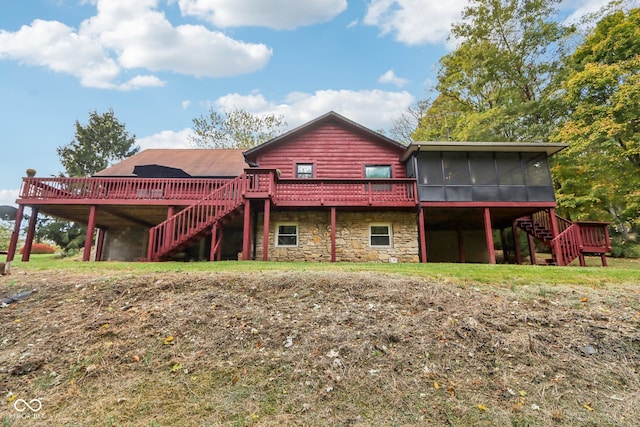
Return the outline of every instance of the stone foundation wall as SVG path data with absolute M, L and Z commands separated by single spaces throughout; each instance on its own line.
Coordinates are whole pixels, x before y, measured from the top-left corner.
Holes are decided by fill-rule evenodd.
M 146 257 L 146 250 L 148 242 L 148 231 L 143 227 L 128 227 L 124 228 L 110 229 L 106 231 L 104 246 L 102 256 L 102 260 L 107 261 L 136 261 L 140 258 Z
M 336 261 L 355 262 L 419 262 L 418 250 L 418 234 L 415 214 L 404 212 L 338 212 L 336 216 Z M 272 212 L 270 220 L 268 260 L 273 261 L 304 261 L 327 262 L 331 261 L 331 224 L 329 211 L 303 212 Z M 298 227 L 298 247 L 275 247 L 276 226 L 280 223 L 296 223 Z M 392 229 L 392 247 L 369 247 L 369 226 L 369 224 L 390 224 Z M 259 214 L 256 240 L 256 259 L 262 259 L 263 216 Z

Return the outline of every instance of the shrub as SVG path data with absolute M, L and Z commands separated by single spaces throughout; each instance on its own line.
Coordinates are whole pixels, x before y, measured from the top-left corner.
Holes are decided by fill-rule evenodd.
M 34 243 L 32 246 L 31 250 L 31 254 L 52 254 L 56 252 L 56 250 L 53 246 L 43 243 Z M 24 248 L 23 246 L 20 250 L 20 254 L 24 253 Z

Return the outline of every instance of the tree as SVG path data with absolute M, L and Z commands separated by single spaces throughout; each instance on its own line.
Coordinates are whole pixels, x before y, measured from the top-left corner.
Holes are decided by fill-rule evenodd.
M 221 113 L 210 109 L 208 116 L 203 115 L 193 120 L 194 125 L 193 134 L 189 136 L 189 140 L 194 146 L 202 148 L 238 148 L 249 149 L 279 135 L 287 125 L 282 116 L 268 115 L 262 116 L 254 115 L 242 109 L 235 109 Z
M 400 142 L 409 145 L 413 140 L 413 134 L 418 125 L 423 118 L 429 106 L 429 100 L 420 100 L 402 112 L 398 118 L 394 120 L 390 132 L 391 137 Z
M 612 219 L 627 240 L 629 225 L 640 225 L 640 42 L 640 9 L 631 9 L 628 13 L 620 10 L 612 12 L 599 21 L 593 30 L 567 61 L 568 74 L 563 82 L 563 103 L 567 116 L 554 137 L 558 141 L 568 142 L 571 146 L 558 157 L 559 161 L 554 171 L 561 185 L 557 191 L 559 204 L 566 209 L 573 211 L 577 218 L 599 218 Z
M 130 136 L 125 127 L 115 116 L 112 109 L 99 115 L 95 110 L 89 113 L 89 122 L 85 127 L 75 120 L 75 139 L 67 145 L 58 147 L 57 152 L 67 175 L 71 177 L 86 177 L 106 168 L 115 162 L 132 156 L 141 149 L 135 145 L 135 135 Z M 86 233 L 86 228 L 78 224 L 44 216 L 38 220 L 37 239 L 48 239 L 59 245 L 66 253 L 74 252 L 83 246 Z
M 65 146 L 61 146 L 57 148 L 58 155 L 67 175 L 73 177 L 86 177 L 106 168 L 115 162 L 131 156 L 139 151 L 139 147 L 135 145 L 135 135 L 130 137 L 123 124 L 116 117 L 112 109 L 102 114 L 98 114 L 95 110 L 89 113 L 89 123 L 83 127 L 76 119 L 75 124 L 75 139 Z
M 415 139 L 479 141 L 545 141 L 555 120 L 553 104 L 544 95 L 552 89 L 552 77 L 561 68 L 564 51 L 563 42 L 573 30 L 553 21 L 554 5 L 559 0 L 472 0 L 463 13 L 463 20 L 453 26 L 450 38 L 458 42 L 458 48 L 440 59 L 436 89 L 439 95 L 432 100 L 414 135 Z

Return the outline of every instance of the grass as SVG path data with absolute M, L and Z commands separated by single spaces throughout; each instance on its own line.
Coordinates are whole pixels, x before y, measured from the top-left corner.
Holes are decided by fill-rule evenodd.
M 48 425 L 161 426 L 393 425 L 630 426 L 640 425 L 640 415 L 635 407 L 640 397 L 640 338 L 637 327 L 640 315 L 640 262 L 632 260 L 610 260 L 610 268 L 598 267 L 598 259 L 589 259 L 589 267 L 565 267 L 461 264 L 297 263 L 271 262 L 157 263 L 89 262 L 37 254 L 28 264 L 17 260 L 12 265 L 12 275 L 0 277 L 0 296 L 37 288 L 38 293 L 0 310 L 0 371 L 4 391 L 0 426 L 20 426 L 10 399 L 41 398 Z
M 410 263 L 327 263 L 239 261 L 205 262 L 171 262 L 153 263 L 131 262 L 85 262 L 71 258 L 59 258 L 53 255 L 33 255 L 28 263 L 15 259 L 11 268 L 39 271 L 43 270 L 62 269 L 74 272 L 93 272 L 103 275 L 118 273 L 140 274 L 170 272 L 201 272 L 205 271 L 258 273 L 269 271 L 311 271 L 372 272 L 434 278 L 444 281 L 451 281 L 463 286 L 473 284 L 485 284 L 511 286 L 524 285 L 557 285 L 566 284 L 596 286 L 635 284 L 640 281 L 640 260 L 632 259 L 610 259 L 608 268 L 601 267 L 599 258 L 587 259 L 587 267 L 572 266 L 568 267 L 535 266 L 527 265 L 507 265 L 431 263 L 424 264 Z

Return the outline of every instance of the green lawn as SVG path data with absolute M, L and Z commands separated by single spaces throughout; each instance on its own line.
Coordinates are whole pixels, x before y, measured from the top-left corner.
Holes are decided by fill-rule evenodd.
M 154 263 L 132 262 L 83 262 L 75 258 L 58 258 L 53 255 L 34 255 L 29 262 L 23 262 L 17 259 L 12 262 L 12 271 L 25 270 L 69 269 L 78 272 L 84 271 L 99 274 L 108 274 L 116 272 L 124 272 L 134 274 L 143 274 L 148 272 L 215 271 L 226 272 L 295 271 L 338 271 L 353 272 L 362 271 L 428 277 L 436 277 L 442 280 L 456 282 L 461 285 L 470 284 L 489 284 L 510 286 L 528 284 L 567 284 L 596 286 L 630 284 L 640 284 L 640 259 L 609 259 L 609 266 L 605 268 L 601 267 L 599 258 L 587 259 L 587 267 L 572 266 L 562 267 L 519 265 L 506 265 L 434 263 L 421 264 L 413 263 L 326 263 L 239 261 L 207 262 L 170 262 Z

